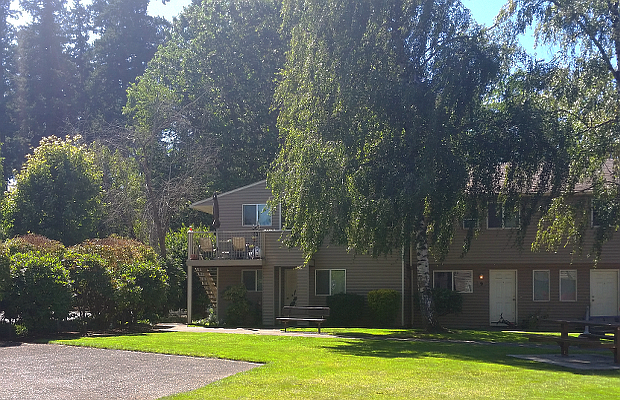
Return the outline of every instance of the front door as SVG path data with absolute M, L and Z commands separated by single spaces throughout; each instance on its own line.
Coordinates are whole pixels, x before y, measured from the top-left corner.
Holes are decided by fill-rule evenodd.
M 490 322 L 492 326 L 497 326 L 496 322 L 502 319 L 516 324 L 517 317 L 516 312 L 516 293 L 517 289 L 516 270 L 489 270 L 489 280 Z
M 613 316 L 620 315 L 619 304 L 619 285 L 618 278 L 619 270 L 614 270 L 599 269 L 590 271 L 590 316 Z
M 297 300 L 297 270 L 293 268 L 282 268 L 282 302 L 281 306 L 288 306 L 295 305 Z

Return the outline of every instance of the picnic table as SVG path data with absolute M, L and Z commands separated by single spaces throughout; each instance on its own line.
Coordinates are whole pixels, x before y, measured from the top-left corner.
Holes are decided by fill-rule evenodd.
M 568 356 L 568 352 L 569 346 L 574 345 L 582 347 L 597 348 L 603 348 L 610 349 L 614 354 L 614 362 L 620 364 L 620 355 L 617 350 L 620 344 L 620 323 L 612 322 L 605 322 L 593 320 L 561 319 L 546 319 L 545 321 L 555 323 L 560 325 L 560 336 L 538 335 L 530 335 L 529 341 L 553 341 L 558 343 L 560 347 L 562 356 Z M 581 328 L 586 327 L 600 327 L 608 329 L 613 332 L 613 337 L 606 337 L 605 335 L 597 337 L 573 337 L 569 336 L 569 328 L 577 326 Z

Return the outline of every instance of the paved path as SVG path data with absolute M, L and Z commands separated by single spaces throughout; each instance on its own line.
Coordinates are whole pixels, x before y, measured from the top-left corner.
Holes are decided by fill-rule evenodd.
M 251 369 L 259 365 L 252 363 L 191 357 L 78 347 L 48 344 L 32 344 L 0 343 L 0 399 L 18 399 L 22 400 L 37 399 L 154 399 L 173 394 L 193 390 L 228 376 Z

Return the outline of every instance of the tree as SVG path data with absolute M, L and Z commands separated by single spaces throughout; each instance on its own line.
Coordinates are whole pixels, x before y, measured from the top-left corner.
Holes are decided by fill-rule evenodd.
M 152 227 L 152 242 L 157 244 L 161 254 L 165 255 L 165 237 L 171 218 L 191 200 L 204 195 L 208 187 L 224 190 L 262 178 L 276 153 L 277 133 L 275 116 L 270 110 L 275 75 L 283 60 L 283 49 L 278 30 L 278 7 L 276 2 L 212 1 L 189 7 L 177 20 L 169 41 L 158 50 L 146 71 L 129 90 L 125 112 L 131 122 L 131 128 L 115 139 L 124 139 L 116 144 L 128 156 L 135 160 L 144 179 L 145 219 Z
M 135 114 L 138 110 L 133 106 L 138 98 L 145 99 L 147 87 L 151 96 L 175 96 L 176 107 L 189 124 L 195 141 L 207 144 L 213 163 L 208 175 L 210 190 L 229 190 L 264 178 L 269 165 L 277 153 L 278 145 L 277 114 L 271 110 L 276 74 L 283 65 L 286 46 L 278 31 L 280 24 L 278 1 L 237 1 L 210 0 L 189 7 L 176 19 L 170 40 L 156 54 L 138 84 L 130 89 L 128 108 Z
M 430 287 L 428 244 L 440 253 L 447 248 L 460 204 L 467 199 L 466 190 L 471 182 L 493 182 L 485 176 L 496 171 L 492 168 L 474 168 L 468 163 L 485 152 L 483 123 L 490 118 L 482 103 L 499 70 L 498 48 L 487 41 L 459 1 L 315 1 L 287 0 L 283 5 L 284 31 L 290 33 L 291 47 L 276 95 L 276 106 L 281 110 L 278 123 L 285 140 L 268 180 L 277 202 L 282 202 L 286 223 L 292 229 L 290 243 L 301 247 L 307 260 L 327 241 L 349 246 L 359 252 L 369 252 L 376 256 L 402 250 L 404 258 L 411 244 L 415 244 L 420 305 L 427 329 L 437 328 Z
M 12 137 L 15 131 L 15 127 L 10 118 L 10 109 L 9 105 L 14 93 L 13 80 L 13 76 L 15 72 L 13 60 L 14 52 L 15 29 L 9 20 L 15 16 L 15 11 L 10 9 L 11 4 L 11 0 L 2 0 L 0 3 L 0 143 L 4 144 Z
M 40 145 L 27 159 L 25 165 L 17 176 L 14 189 L 9 192 L 4 202 L 4 227 L 8 237 L 29 232 L 37 233 L 69 245 L 75 244 L 95 235 L 100 216 L 101 180 L 101 172 L 95 167 L 93 154 L 83 146 L 78 145 L 79 138 L 67 138 L 63 140 L 52 136 L 41 140 Z
M 109 123 L 124 121 L 122 110 L 127 100 L 126 92 L 129 87 L 145 70 L 159 45 L 163 44 L 166 37 L 166 30 L 169 24 L 163 18 L 147 16 L 147 8 L 150 0 L 94 0 L 90 8 L 93 16 L 93 27 L 97 37 L 92 46 L 91 61 L 93 66 L 93 70 L 87 85 L 90 101 L 90 108 L 89 112 L 91 117 L 99 117 Z
M 544 44 L 552 44 L 560 49 L 549 68 L 545 86 L 536 93 L 540 104 L 555 115 L 555 120 L 571 128 L 564 130 L 567 159 L 565 171 L 552 173 L 565 178 L 563 184 L 552 195 L 540 223 L 534 248 L 546 247 L 553 249 L 571 242 L 581 251 L 585 242 L 586 231 L 590 226 L 591 211 L 595 214 L 599 223 L 595 231 L 592 253 L 594 261 L 600 257 L 602 245 L 620 227 L 620 189 L 619 183 L 620 129 L 620 11 L 618 3 L 606 1 L 518 0 L 505 5 L 498 18 L 512 38 L 535 24 L 538 41 Z M 575 202 L 573 194 L 586 191 L 592 194 L 592 201 Z
M 20 4 L 23 9 L 30 13 L 33 19 L 31 23 L 19 30 L 16 62 L 18 75 L 16 81 L 16 98 L 13 104 L 14 113 L 18 127 L 17 137 L 10 142 L 12 147 L 9 151 L 16 154 L 16 162 L 10 167 L 19 168 L 26 154 L 37 145 L 44 136 L 60 135 L 65 122 L 72 119 L 75 91 L 72 80 L 75 75 L 74 65 L 64 51 L 68 39 L 63 29 L 62 23 L 65 12 L 65 0 L 23 0 Z

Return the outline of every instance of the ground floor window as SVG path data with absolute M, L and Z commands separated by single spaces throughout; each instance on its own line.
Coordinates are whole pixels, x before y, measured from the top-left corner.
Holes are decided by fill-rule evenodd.
M 346 293 L 346 270 L 342 269 L 341 270 L 335 269 L 317 269 L 315 272 L 315 294 L 318 296 L 328 296 L 341 293 Z
M 550 270 L 533 270 L 533 301 L 550 301 Z
M 254 292 L 258 291 L 262 291 L 262 270 L 258 269 L 259 270 L 242 270 L 242 280 L 244 285 L 248 291 L 252 291 Z
M 560 270 L 560 301 L 577 301 L 577 270 Z
M 452 270 L 450 271 L 434 271 L 433 276 L 433 287 L 436 288 L 446 289 L 463 293 L 473 293 L 473 270 Z

